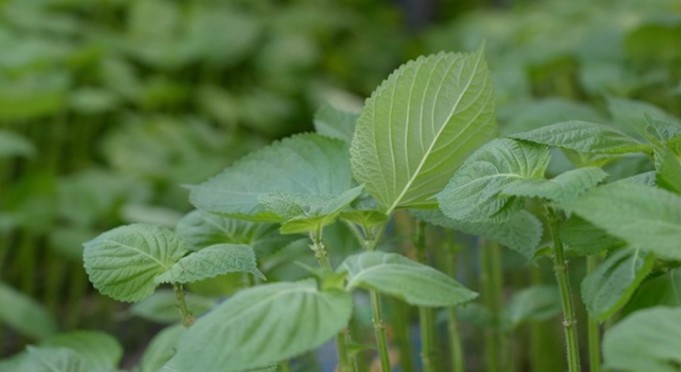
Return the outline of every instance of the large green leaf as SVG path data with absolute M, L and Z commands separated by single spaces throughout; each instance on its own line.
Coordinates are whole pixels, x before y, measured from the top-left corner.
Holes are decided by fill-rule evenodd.
M 444 190 L 437 195 L 441 210 L 450 218 L 463 221 L 487 221 L 491 219 L 503 220 L 507 219 L 524 205 L 517 197 L 502 197 L 498 194 L 508 185 L 521 179 L 542 179 L 550 158 L 548 148 L 544 146 L 508 139 L 497 139 L 487 144 L 471 155 L 456 173 Z
M 279 234 L 277 224 L 260 223 L 227 217 L 198 210 L 189 213 L 178 222 L 176 228 L 176 234 L 190 249 L 197 250 L 217 244 L 225 243 L 250 245 L 258 253 L 271 252 L 283 248 L 295 238 Z
M 627 183 L 614 183 L 590 190 L 563 208 L 570 210 L 609 233 L 626 241 L 632 245 L 668 258 L 681 259 L 681 251 L 678 246 L 681 239 L 681 197 L 664 190 L 643 185 Z
M 604 171 L 596 167 L 585 167 L 567 171 L 550 180 L 542 179 L 524 179 L 513 182 L 503 188 L 500 195 L 505 196 L 534 197 L 547 199 L 554 202 L 562 203 L 566 203 L 578 196 L 587 190 L 594 187 L 608 176 Z
M 608 318 L 625 305 L 639 285 L 652 269 L 655 260 L 654 255 L 643 253 L 638 249 L 622 249 L 612 254 L 593 271 L 584 278 L 581 285 L 581 291 L 582 299 L 591 317 L 597 320 L 604 320 Z
M 398 254 L 375 251 L 371 252 L 365 252 L 348 257 L 341 265 L 337 271 L 348 273 L 346 288 L 350 290 L 358 287 L 368 289 L 399 298 L 412 305 L 423 306 L 454 306 L 471 300 L 477 297 L 476 293 L 469 290 L 449 276 L 429 266 L 411 260 Z
M 658 138 L 664 142 L 674 137 L 666 134 L 677 133 L 681 130 L 681 120 L 673 116 L 656 106 L 645 102 L 620 98 L 608 97 L 608 108 L 613 118 L 617 123 L 630 131 L 639 133 L 651 125 L 655 128 L 654 133 Z
M 641 143 L 632 137 L 612 127 L 600 124 L 582 121 L 567 121 L 543 127 L 526 132 L 509 135 L 513 138 L 530 141 L 539 144 L 564 148 L 583 153 L 600 154 L 620 154 L 634 152 L 649 151 L 649 146 Z
M 658 306 L 678 307 L 681 306 L 681 268 L 676 268 L 648 279 L 643 282 L 622 311 L 625 316 L 641 309 Z
M 436 225 L 489 239 L 497 242 L 515 251 L 523 256 L 528 260 L 532 260 L 537 250 L 543 231 L 543 227 L 540 221 L 531 213 L 523 210 L 517 212 L 504 221 L 479 221 L 475 222 L 457 221 L 449 218 L 439 211 L 421 210 L 415 211 L 411 213 L 417 218 Z
M 678 372 L 681 361 L 681 308 L 656 307 L 634 313 L 616 324 L 605 333 L 603 341 L 603 352 L 605 367 L 612 370 L 636 372 L 640 371 L 653 372 Z
M 145 350 L 140 362 L 140 372 L 159 372 L 164 365 L 174 356 L 180 337 L 186 332 L 187 328 L 182 325 L 175 325 L 166 328 L 157 334 L 153 338 Z
M 23 359 L 18 371 L 45 372 L 112 372 L 112 369 L 107 369 L 102 371 L 90 369 L 87 364 L 86 359 L 74 350 L 66 347 L 39 347 L 27 346 L 27 354 Z
M 183 336 L 172 364 L 182 371 L 237 371 L 267 366 L 295 356 L 319 346 L 328 340 L 343 327 L 347 325 L 352 311 L 352 301 L 349 293 L 337 290 L 319 291 L 314 280 L 307 280 L 302 282 L 267 284 L 243 290 L 196 322 Z
M 282 216 L 268 209 L 262 202 L 283 195 L 303 195 L 313 198 L 328 198 L 337 197 L 352 188 L 352 180 L 346 144 L 339 140 L 315 134 L 302 134 L 288 138 L 248 155 L 215 177 L 193 188 L 190 195 L 191 202 L 200 209 L 210 212 L 234 216 L 258 221 L 281 222 L 288 220 L 291 216 Z
M 436 203 L 431 197 L 441 190 L 468 154 L 490 138 L 495 133 L 494 102 L 490 76 L 481 49 L 475 54 L 442 53 L 420 58 L 404 65 L 394 72 L 378 87 L 367 101 L 360 115 L 350 150 L 353 172 L 358 181 L 365 184 L 367 191 L 379 201 L 388 213 L 398 207 L 432 207 Z
M 211 246 L 190 254 L 182 258 L 170 267 L 164 272 L 155 277 L 154 281 L 158 283 L 183 283 L 194 282 L 210 278 L 227 273 L 238 272 L 250 273 L 262 279 L 265 279 L 263 275 L 258 269 L 255 254 L 251 246 L 240 244 L 219 244 Z
M 56 331 L 56 322 L 49 312 L 45 309 L 37 302 L 30 297 L 0 282 L 0 316 L 0 322 L 16 330 L 20 333 L 29 337 L 38 339 L 48 337 Z
M 82 362 L 86 370 L 91 371 L 116 371 L 123 355 L 123 349 L 115 338 L 105 333 L 94 331 L 73 331 L 66 333 L 60 333 L 45 340 L 41 343 L 41 347 L 45 346 L 59 348 L 67 348 L 74 351 L 82 358 Z
M 542 285 L 540 286 L 534 286 L 524 289 L 513 295 L 512 299 L 506 307 L 504 313 L 504 318 L 508 323 L 507 327 L 511 329 L 515 328 L 525 321 L 541 321 L 549 319 L 559 314 L 561 309 L 560 304 L 560 295 L 557 287 Z
M 136 302 L 150 295 L 158 284 L 155 278 L 168 270 L 188 252 L 171 230 L 154 225 L 140 224 L 134 224 L 119 227 L 104 233 L 92 240 L 84 243 L 84 266 L 91 282 L 102 293 L 121 301 Z

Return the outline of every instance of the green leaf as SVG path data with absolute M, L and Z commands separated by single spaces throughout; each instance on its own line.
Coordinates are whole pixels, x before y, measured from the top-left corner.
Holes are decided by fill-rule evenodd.
M 280 249 L 290 243 L 294 238 L 281 235 L 276 224 L 260 223 L 227 217 L 198 210 L 194 210 L 182 218 L 176 226 L 176 234 L 191 250 L 198 250 L 210 246 L 223 243 L 251 245 L 257 253 L 271 252 Z
M 624 183 L 614 183 L 590 190 L 563 208 L 572 211 L 593 224 L 605 230 L 609 233 L 626 241 L 631 245 L 667 258 L 681 259 L 681 251 L 678 244 L 681 239 L 681 197 L 664 190 L 638 184 Z
M 360 115 L 350 150 L 353 173 L 358 181 L 366 185 L 367 191 L 379 201 L 388 214 L 397 207 L 432 207 L 436 203 L 431 197 L 441 190 L 468 154 L 492 137 L 496 131 L 492 86 L 481 48 L 477 53 L 471 54 L 442 53 L 421 58 L 407 63 L 394 72 L 378 87 L 367 101 Z
M 681 307 L 681 269 L 676 268 L 646 280 L 641 285 L 624 308 L 622 312 L 624 316 L 642 309 L 656 306 Z
M 250 273 L 261 279 L 266 279 L 258 269 L 255 254 L 253 250 L 250 246 L 241 244 L 218 244 L 200 250 L 182 258 L 170 267 L 163 273 L 156 276 L 154 280 L 157 284 L 166 283 L 183 283 L 194 282 L 233 272 L 243 272 Z
M 186 332 L 187 328 L 181 325 L 176 325 L 165 328 L 157 334 L 153 338 L 145 350 L 140 362 L 140 372 L 157 372 L 174 356 L 180 337 Z
M 644 102 L 612 97 L 608 97 L 608 109 L 613 117 L 614 121 L 633 132 L 638 132 L 645 131 L 648 126 L 652 124 L 656 129 L 655 131 L 659 139 L 665 142 L 672 138 L 658 135 L 662 133 L 673 133 L 678 131 L 672 129 L 675 127 L 681 130 L 681 120 L 667 113 L 663 110 L 651 104 Z
M 358 287 L 375 290 L 380 293 L 396 297 L 412 305 L 421 306 L 454 306 L 471 300 L 477 297 L 477 293 L 471 291 L 447 275 L 429 266 L 416 262 L 397 254 L 374 251 L 349 256 L 341 265 L 337 271 L 348 273 L 346 288 L 350 290 Z
M 649 151 L 649 146 L 641 143 L 624 133 L 614 128 L 605 125 L 582 121 L 567 121 L 532 130 L 527 132 L 509 135 L 512 138 L 529 141 L 535 143 L 550 146 L 554 146 L 568 149 L 583 153 L 594 154 L 621 154 L 635 152 L 642 152 Z
M 181 316 L 178 310 L 178 306 L 176 296 L 172 290 L 162 289 L 156 291 L 149 297 L 135 304 L 128 309 L 129 314 L 148 320 L 161 323 L 172 323 L 182 321 Z M 197 295 L 193 293 L 185 293 L 185 300 L 190 311 L 195 315 L 200 315 L 215 307 L 217 303 L 215 300 Z
M 24 137 L 10 131 L 0 130 L 0 159 L 13 156 L 22 156 L 26 157 L 31 156 L 35 153 L 35 149 L 32 143 Z
M 134 224 L 116 228 L 106 232 L 94 239 L 85 243 L 83 256 L 85 268 L 91 282 L 102 293 L 120 301 L 135 302 L 147 297 L 154 291 L 158 284 L 155 278 L 168 270 L 187 253 L 180 241 L 170 230 L 155 225 L 139 224 Z
M 626 243 L 620 239 L 612 236 L 602 229 L 595 226 L 576 215 L 571 215 L 564 223 L 560 225 L 558 232 L 560 238 L 570 252 L 586 256 L 599 254 L 607 250 L 624 246 Z
M 316 111 L 314 118 L 314 126 L 317 133 L 330 137 L 340 139 L 347 143 L 351 143 L 355 130 L 357 121 L 359 114 L 354 113 L 341 110 L 328 104 L 324 104 Z
M 540 285 L 542 286 L 533 286 L 522 290 L 513 295 L 512 299 L 507 306 L 504 315 L 509 325 L 509 329 L 514 329 L 522 323 L 528 321 L 540 321 L 547 320 L 559 314 L 561 310 L 560 299 L 558 288 L 553 286 Z
M 7 325 L 21 334 L 32 338 L 39 339 L 47 337 L 56 331 L 56 323 L 50 313 L 46 310 L 37 302 L 30 297 L 0 282 L 0 316 L 0 322 Z
M 83 367 L 88 371 L 115 371 L 123 355 L 123 349 L 116 339 L 105 333 L 94 331 L 72 331 L 67 333 L 61 333 L 51 337 L 41 342 L 41 349 L 45 346 L 59 348 L 67 348 L 77 353 L 82 360 Z
M 43 372 L 92 372 L 92 369 L 89 369 L 86 363 L 86 359 L 70 348 L 60 347 L 38 347 L 28 346 L 27 349 L 28 354 L 23 360 L 19 369 L 20 371 Z
M 591 317 L 597 320 L 604 320 L 608 318 L 625 305 L 639 285 L 651 271 L 655 260 L 654 255 L 643 253 L 636 249 L 621 249 L 612 254 L 593 271 L 584 278 L 581 285 L 581 291 L 582 299 Z
M 448 218 L 441 211 L 419 210 L 410 211 L 417 218 L 436 225 L 489 239 L 497 242 L 515 251 L 520 254 L 528 260 L 532 260 L 535 256 L 543 231 L 543 227 L 541 223 L 534 215 L 527 211 L 521 210 L 512 215 L 506 221 L 481 221 L 471 222 L 459 221 Z
M 585 167 L 567 171 L 550 180 L 542 179 L 524 179 L 513 182 L 503 188 L 500 195 L 505 196 L 534 197 L 547 199 L 554 202 L 563 203 L 567 203 L 587 190 L 594 187 L 609 175 L 598 167 Z
M 666 148 L 655 148 L 656 183 L 661 187 L 681 195 L 681 164 L 678 159 L 670 149 Z
M 507 219 L 525 204 L 516 197 L 503 197 L 498 194 L 508 185 L 522 179 L 542 179 L 550 158 L 548 148 L 544 146 L 508 139 L 498 139 L 490 142 L 471 155 L 456 173 L 444 190 L 437 195 L 441 210 L 450 218 L 463 221 L 487 221 L 491 219 L 502 220 Z
M 681 362 L 681 312 L 681 308 L 656 307 L 634 313 L 616 324 L 605 333 L 603 341 L 603 355 L 606 368 L 621 371 L 628 371 L 673 372 L 678 371 L 678 366 Z
M 281 216 L 267 208 L 261 201 L 280 195 L 305 195 L 312 198 L 321 197 L 338 196 L 352 188 L 352 179 L 346 145 L 342 141 L 315 134 L 303 134 L 287 138 L 250 154 L 237 162 L 212 179 L 192 188 L 190 200 L 196 207 L 205 211 L 233 216 L 257 221 L 282 222 L 290 218 Z
M 237 371 L 267 366 L 298 355 L 319 346 L 334 336 L 339 330 L 347 325 L 352 311 L 352 301 L 349 293 L 337 290 L 319 291 L 313 279 L 294 283 L 285 282 L 258 286 L 243 290 L 196 322 L 186 333 L 180 342 L 177 355 L 172 362 L 178 370 L 225 371 Z

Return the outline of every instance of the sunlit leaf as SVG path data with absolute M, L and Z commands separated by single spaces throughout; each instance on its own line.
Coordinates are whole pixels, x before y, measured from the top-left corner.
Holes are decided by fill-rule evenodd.
M 416 262 L 397 254 L 375 251 L 361 253 L 348 257 L 339 268 L 338 271 L 348 273 L 347 284 L 348 289 L 360 288 L 371 289 L 380 293 L 396 297 L 412 305 L 423 306 L 454 306 L 471 300 L 477 297 L 477 293 L 470 291 L 451 277 L 429 266 Z
M 490 138 L 495 132 L 494 103 L 490 76 L 481 49 L 477 53 L 467 54 L 442 53 L 420 58 L 404 65 L 394 72 L 378 87 L 367 101 L 360 115 L 350 150 L 353 172 L 358 181 L 366 185 L 366 190 L 375 197 L 388 213 L 398 207 L 433 207 L 436 203 L 432 196 L 441 190 L 468 154 Z
M 285 282 L 254 287 L 241 291 L 196 322 L 181 339 L 176 357 L 170 362 L 180 370 L 223 371 L 238 371 L 267 366 L 295 356 L 319 346 L 328 340 L 343 327 L 347 325 L 352 311 L 352 301 L 349 293 L 337 290 L 319 291 L 314 280 L 291 283 Z

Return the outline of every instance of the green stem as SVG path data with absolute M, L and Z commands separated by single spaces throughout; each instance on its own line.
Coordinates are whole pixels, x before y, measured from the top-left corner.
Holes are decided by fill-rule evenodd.
M 457 312 L 455 307 L 451 307 L 447 309 L 448 332 L 449 343 L 451 362 L 451 367 L 453 372 L 464 372 L 464 355 L 461 337 L 458 326 Z M 447 272 L 452 277 L 456 277 L 456 255 L 459 249 L 457 245 L 453 234 L 447 234 L 447 245 L 446 249 L 447 255 Z
M 428 307 L 419 307 L 419 316 L 421 336 L 421 355 L 423 372 L 435 372 L 439 370 L 438 365 L 437 345 L 434 321 L 433 310 Z M 416 240 L 415 244 L 418 254 L 418 261 L 425 264 L 427 260 L 426 253 L 426 223 L 420 220 L 416 226 Z
M 391 370 L 387 344 L 387 340 L 385 332 L 385 326 L 382 319 L 382 313 L 380 299 L 378 293 L 373 290 L 369 290 L 370 294 L 372 313 L 372 319 L 377 346 L 381 364 L 381 371 L 388 372 Z
M 568 372 L 576 372 L 580 371 L 580 360 L 577 331 L 576 322 L 577 324 L 568 273 L 568 262 L 565 257 L 562 243 L 558 234 L 558 225 L 562 218 L 558 213 L 547 206 L 547 215 L 549 228 L 553 242 L 554 256 L 554 272 L 558 283 L 561 299 L 562 309 L 564 318 L 563 324 L 566 341 Z
M 411 372 L 414 370 L 412 356 L 412 344 L 410 340 L 409 320 L 410 306 L 402 301 L 396 300 L 390 303 L 391 307 L 395 307 L 395 315 L 392 320 L 392 326 L 394 337 L 394 343 L 399 351 L 401 372 Z
M 310 233 L 310 236 L 312 243 L 309 247 L 313 250 L 316 259 L 321 267 L 326 270 L 330 271 L 332 270 L 326 249 L 322 241 L 322 231 L 321 228 L 315 231 Z M 352 372 L 352 367 L 348 357 L 346 334 L 346 329 L 343 329 L 337 333 L 336 340 L 338 359 L 338 368 L 339 372 Z
M 600 328 L 598 322 L 589 315 L 587 324 L 588 338 L 589 362 L 591 372 L 600 372 L 601 361 L 600 350 Z M 594 271 L 598 263 L 598 256 L 587 256 L 587 272 L 590 273 Z
M 195 320 L 193 315 L 189 309 L 186 303 L 185 298 L 185 293 L 182 285 L 174 282 L 173 286 L 177 301 L 179 310 L 182 317 L 182 322 L 185 327 L 189 327 L 193 324 Z
M 493 315 L 495 322 L 492 327 L 485 330 L 484 335 L 485 352 L 486 366 L 488 371 L 495 372 L 502 370 L 502 338 L 498 321 L 500 319 L 501 305 L 501 277 L 500 250 L 497 244 L 483 244 L 480 250 L 481 270 L 481 275 L 480 279 L 481 283 L 483 302 Z

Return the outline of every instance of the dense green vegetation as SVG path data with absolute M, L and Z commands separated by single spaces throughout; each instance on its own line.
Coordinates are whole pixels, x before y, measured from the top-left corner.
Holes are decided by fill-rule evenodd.
M 681 5 L 676 1 L 551 2 L 484 9 L 439 19 L 424 29 L 407 29 L 397 8 L 371 1 L 142 1 L 17 0 L 0 2 L 0 170 L 0 322 L 3 326 L 1 371 L 150 371 L 333 370 L 386 370 L 460 371 L 569 370 L 678 371 L 681 360 L 677 347 L 680 297 L 676 290 L 681 245 Z

